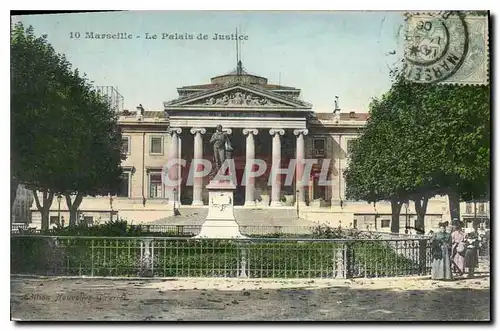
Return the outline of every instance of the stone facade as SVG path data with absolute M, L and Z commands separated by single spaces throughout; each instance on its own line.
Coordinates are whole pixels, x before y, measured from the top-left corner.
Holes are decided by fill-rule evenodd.
M 308 226 L 315 222 L 382 231 L 390 231 L 390 203 L 380 203 L 375 206 L 366 203 L 346 200 L 343 173 L 348 166 L 350 142 L 358 137 L 368 118 L 368 114 L 351 112 L 314 113 L 311 105 L 299 99 L 300 90 L 292 87 L 268 84 L 267 79 L 240 71 L 212 78 L 211 84 L 189 86 L 178 88 L 180 98 L 164 103 L 164 109 L 159 111 L 131 112 L 125 111 L 120 114 L 119 121 L 123 129 L 124 147 L 128 158 L 123 162 L 124 182 L 120 195 L 112 197 L 88 197 L 83 200 L 79 211 L 90 221 L 107 220 L 113 217 L 120 217 L 136 224 L 153 222 L 171 215 L 175 206 L 208 206 L 208 176 L 195 180 L 192 185 L 185 185 L 194 159 L 213 160 L 213 151 L 209 141 L 217 125 L 221 124 L 229 135 L 234 148 L 233 156 L 238 184 L 234 194 L 235 208 L 297 208 Z M 294 179 L 291 185 L 286 185 L 284 176 L 272 175 L 272 167 L 287 168 L 291 159 L 317 159 L 303 188 Z M 429 202 L 426 228 L 434 228 L 440 220 L 449 218 L 448 202 L 445 197 L 436 197 Z M 249 169 L 252 159 L 263 159 L 269 167 L 264 174 L 241 185 L 245 169 Z M 173 170 L 169 170 L 169 175 L 181 180 L 180 184 L 168 186 L 163 181 L 162 172 L 168 160 L 186 160 L 186 164 Z M 407 211 L 403 208 L 400 223 L 402 230 L 407 223 L 414 227 L 415 211 L 411 203 Z M 68 216 L 64 202 L 60 207 L 55 200 L 51 210 L 51 216 L 61 213 L 67 220 Z M 489 204 L 484 204 L 476 215 L 483 215 L 489 218 Z M 300 162 L 294 167 L 297 174 L 305 172 L 305 166 Z M 320 185 L 321 168 L 327 169 L 324 175 L 328 185 Z M 39 223 L 40 215 L 33 207 L 33 222 Z M 470 216 L 470 208 L 462 202 L 462 213 Z

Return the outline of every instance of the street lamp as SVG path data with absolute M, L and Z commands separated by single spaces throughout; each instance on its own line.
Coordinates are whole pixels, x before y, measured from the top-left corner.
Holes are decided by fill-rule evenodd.
M 58 206 L 58 222 L 60 225 L 61 218 L 60 213 L 60 209 L 62 198 L 62 196 L 60 195 L 57 196 Z
M 473 196 L 474 202 L 474 216 L 473 227 L 474 227 L 477 221 L 477 202 Z
M 409 205 L 409 201 L 406 201 L 405 204 L 405 209 L 406 213 L 405 218 L 405 234 L 408 234 L 409 230 L 409 218 L 408 211 Z
M 177 194 L 177 190 L 175 187 L 173 190 L 173 203 L 174 215 L 179 217 L 180 213 L 178 209 L 177 207 L 176 209 Z

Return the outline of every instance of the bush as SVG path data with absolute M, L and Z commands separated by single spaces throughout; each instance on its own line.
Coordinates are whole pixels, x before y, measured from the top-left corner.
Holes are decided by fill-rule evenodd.
M 43 235 L 58 236 L 79 236 L 86 237 L 84 236 L 107 237 L 188 237 L 192 235 L 179 233 L 175 231 L 160 232 L 156 231 L 148 231 L 148 226 L 144 226 L 128 224 L 126 220 L 119 220 L 107 221 L 102 224 L 97 224 L 92 226 L 88 226 L 85 224 L 80 224 L 68 227 L 59 227 L 39 232 Z M 23 234 L 27 234 L 24 231 Z
M 278 232 L 263 234 L 250 234 L 246 236 L 253 238 L 293 238 L 326 239 L 379 239 L 381 234 L 377 234 L 370 231 L 361 231 L 355 228 L 342 228 L 340 224 L 338 227 L 333 227 L 329 225 L 325 224 L 316 224 L 312 229 L 311 233 L 297 233 L 299 234 L 292 233 L 288 233 Z

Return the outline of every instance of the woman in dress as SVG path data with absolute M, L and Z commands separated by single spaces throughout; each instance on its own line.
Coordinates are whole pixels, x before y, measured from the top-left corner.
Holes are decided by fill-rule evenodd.
M 439 225 L 440 230 L 433 235 L 431 239 L 432 261 L 431 278 L 437 280 L 452 280 L 453 278 L 451 268 L 451 261 L 450 257 L 451 245 L 451 235 L 445 231 L 447 226 L 448 226 L 448 222 L 440 222 Z
M 461 276 L 465 273 L 465 234 L 463 230 L 462 222 L 456 221 L 454 229 L 451 234 L 452 242 L 452 251 L 451 256 L 453 263 L 453 270 Z

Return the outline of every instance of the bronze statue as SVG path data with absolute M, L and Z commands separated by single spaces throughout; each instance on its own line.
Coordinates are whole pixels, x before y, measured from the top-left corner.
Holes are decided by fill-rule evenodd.
M 216 174 L 220 169 L 225 160 L 231 158 L 233 149 L 231 143 L 227 134 L 222 130 L 222 126 L 218 125 L 215 133 L 211 136 L 210 142 L 213 146 L 214 151 L 215 167 L 211 173 L 212 174 Z

